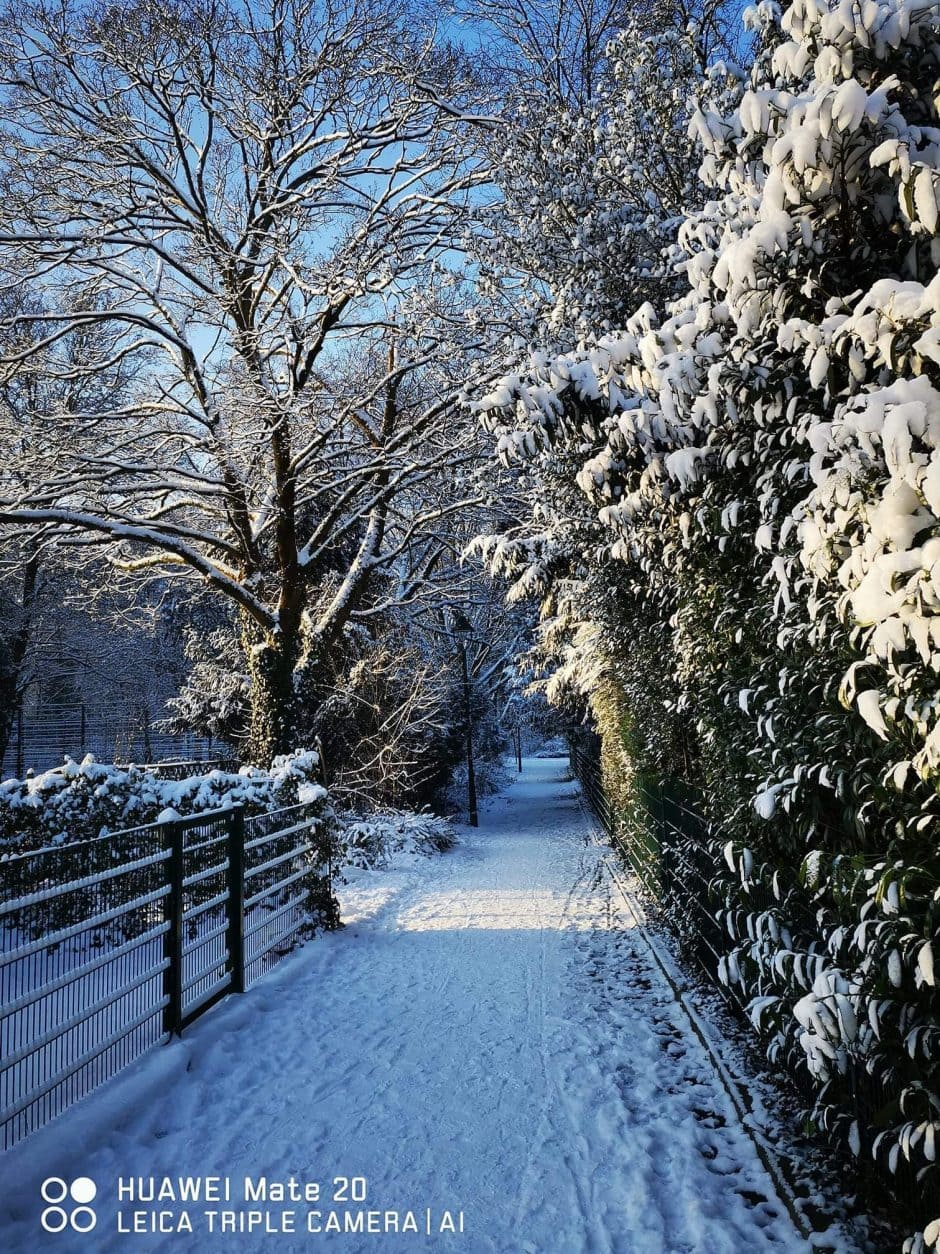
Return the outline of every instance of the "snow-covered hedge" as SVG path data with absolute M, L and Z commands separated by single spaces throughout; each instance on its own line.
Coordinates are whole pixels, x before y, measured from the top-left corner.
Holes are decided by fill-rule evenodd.
M 429 856 L 452 848 L 456 840 L 450 823 L 445 819 L 427 812 L 418 813 L 386 810 L 365 816 L 353 815 L 339 816 L 338 836 L 341 861 L 352 867 L 363 869 L 380 868 L 403 856 Z
M 940 941 L 940 321 L 940 7 L 935 0 L 768 0 L 749 12 L 757 52 L 732 108 L 704 90 L 692 120 L 705 196 L 678 227 L 680 292 L 641 305 L 616 331 L 597 326 L 595 339 L 561 354 L 538 347 L 478 403 L 504 461 L 525 467 L 523 482 L 575 484 L 594 511 L 593 546 L 575 566 L 566 516 L 536 497 L 528 539 L 494 537 L 479 546 L 491 565 L 543 599 L 543 653 L 557 668 L 554 692 L 577 687 L 591 698 L 605 738 L 625 738 L 644 771 L 691 776 L 719 824 L 731 831 L 734 871 L 724 888 L 728 943 L 723 973 L 738 982 L 758 1021 L 818 1089 L 816 1121 L 891 1174 L 910 1161 L 927 1196 L 938 1197 L 934 1139 L 940 1081 L 923 1049 L 936 1050 L 940 1008 L 929 959 Z M 749 880 L 756 865 L 769 885 L 800 885 L 817 912 L 818 936 L 798 936 L 785 904 L 756 910 Z M 898 1092 L 881 1110 L 866 1109 L 853 1076 L 890 1077 Z M 940 1229 L 925 1206 L 909 1249 L 940 1246 Z M 605 685 L 620 689 L 625 718 L 603 708 Z
M 315 801 L 328 795 L 319 783 L 319 760 L 315 751 L 303 750 L 276 758 L 269 772 L 255 767 L 242 767 L 237 774 L 215 769 L 179 780 L 161 779 L 156 772 L 134 766 L 124 767 L 97 763 L 89 754 L 80 764 L 67 757 L 62 766 L 25 778 L 0 781 L 0 848 L 9 853 L 51 844 L 63 843 L 212 810 L 243 805 L 248 815 L 299 802 Z

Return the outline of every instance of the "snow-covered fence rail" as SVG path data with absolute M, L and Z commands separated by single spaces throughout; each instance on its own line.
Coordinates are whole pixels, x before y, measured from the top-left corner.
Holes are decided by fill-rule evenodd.
M 220 758 L 207 759 L 171 760 L 137 764 L 139 769 L 153 774 L 164 780 L 182 780 L 201 772 L 206 773 L 212 769 L 228 773 L 237 773 L 240 765 L 239 758 Z
M 0 861 L 0 1119 L 3 1147 L 8 1148 L 123 1069 L 130 1062 L 182 1030 L 226 993 L 243 991 L 315 928 L 336 925 L 336 907 L 332 892 L 332 836 L 318 806 L 304 803 L 249 817 L 238 807 L 14 855 Z

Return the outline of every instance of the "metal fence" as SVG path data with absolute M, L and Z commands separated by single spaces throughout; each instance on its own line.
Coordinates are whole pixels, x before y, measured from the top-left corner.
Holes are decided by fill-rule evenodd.
M 146 713 L 138 708 L 118 705 L 106 712 L 79 702 L 45 706 L 33 714 L 18 710 L 13 723 L 10 740 L 0 762 L 0 775 L 22 777 L 27 770 L 46 770 L 61 764 L 66 755 L 78 761 L 88 753 L 103 762 L 150 762 L 160 758 L 184 759 L 201 762 L 218 756 L 228 747 L 196 734 L 173 735 L 153 728 Z
M 681 957 L 697 965 L 729 1006 L 753 1030 L 748 998 L 741 983 L 720 979 L 720 963 L 734 943 L 724 928 L 715 886 L 727 877 L 721 853 L 722 837 L 702 816 L 690 791 L 680 783 L 636 784 L 633 792 L 641 808 L 640 822 L 625 822 L 610 801 L 603 786 L 597 738 L 584 736 L 570 742 L 570 764 L 592 809 L 656 905 L 657 913 L 676 939 Z M 940 1210 L 940 1183 L 935 1172 L 918 1176 L 904 1159 L 886 1172 L 879 1162 L 853 1158 L 852 1169 L 861 1171 L 869 1196 L 897 1216 L 925 1223 Z M 849 1115 L 858 1123 L 863 1143 L 869 1147 L 896 1106 L 904 1085 L 918 1082 L 917 1061 L 901 1052 L 891 1073 L 872 1075 L 863 1064 L 851 1070 L 847 1078 Z M 788 922 L 792 929 L 790 948 L 810 963 L 825 956 L 827 948 L 818 900 L 787 894 Z M 820 1094 L 818 1084 L 809 1076 L 801 1050 L 780 1054 L 777 1059 L 809 1108 Z M 758 881 L 741 888 L 741 913 L 772 912 L 778 903 L 765 884 Z
M 0 861 L 0 1122 L 4 1149 L 22 1139 L 155 1046 L 179 1033 L 226 993 L 243 991 L 318 926 L 334 926 L 337 920 L 332 888 L 332 838 L 311 806 L 298 805 L 247 818 L 241 809 L 223 810 L 17 855 Z
M 718 975 L 720 959 L 727 948 L 727 938 L 718 919 L 710 887 L 721 868 L 714 852 L 715 838 L 692 798 L 681 784 L 636 785 L 635 794 L 644 811 L 644 822 L 625 824 L 607 797 L 602 780 L 598 743 L 588 737 L 569 743 L 571 766 L 590 805 L 614 844 L 618 847 L 681 945 L 684 956 L 693 959 L 735 1009 L 746 1014 L 746 1004 L 739 995 L 738 987 L 721 982 Z M 812 923 L 812 914 L 807 910 L 806 923 Z

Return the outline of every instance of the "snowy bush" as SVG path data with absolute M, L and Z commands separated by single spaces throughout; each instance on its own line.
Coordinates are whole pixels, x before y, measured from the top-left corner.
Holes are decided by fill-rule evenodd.
M 340 817 L 338 836 L 341 861 L 347 865 L 362 869 L 372 869 L 386 866 L 397 856 L 429 856 L 451 849 L 455 843 L 454 833 L 447 820 L 426 812 L 420 813 L 385 810 L 367 816 L 347 815 Z
M 843 1137 L 854 1155 L 874 1159 L 890 1177 L 905 1178 L 908 1187 L 937 1190 L 936 1141 L 940 1133 L 940 1028 L 933 957 L 937 941 L 936 876 L 923 867 L 814 851 L 805 858 L 797 876 L 789 876 L 767 863 L 757 863 L 749 850 L 728 845 L 724 856 L 732 877 L 722 879 L 720 922 L 733 943 L 721 961 L 720 978 L 745 1000 L 754 1025 L 766 1036 L 770 1060 L 810 1074 L 818 1089 L 811 1117 L 820 1130 Z
M 270 771 L 244 766 L 237 774 L 215 770 L 178 780 L 161 779 L 154 771 L 133 766 L 123 767 L 97 763 L 89 754 L 80 764 L 67 757 L 64 765 L 21 780 L 8 779 L 0 783 L 0 847 L 9 852 L 92 837 L 124 829 L 213 810 L 242 806 L 249 815 L 300 802 L 326 801 L 327 793 L 318 782 L 319 762 L 316 752 L 305 750 L 275 758 Z

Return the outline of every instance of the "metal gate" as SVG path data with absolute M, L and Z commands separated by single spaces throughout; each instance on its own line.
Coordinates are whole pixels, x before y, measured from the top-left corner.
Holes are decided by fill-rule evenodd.
M 172 1039 L 228 992 L 242 992 L 317 928 L 335 926 L 338 916 L 331 884 L 333 835 L 317 804 L 297 805 L 246 818 L 242 809 L 228 809 L 0 858 L 0 1139 L 5 1148 L 28 1135 L 157 1044 Z

